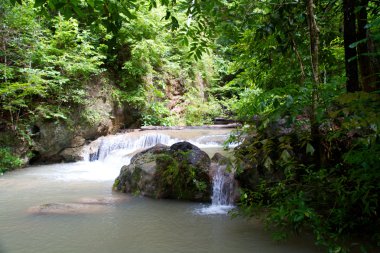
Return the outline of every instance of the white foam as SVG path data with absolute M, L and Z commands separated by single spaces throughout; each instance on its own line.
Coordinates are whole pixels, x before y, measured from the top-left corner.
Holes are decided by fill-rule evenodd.
M 232 205 L 209 205 L 211 206 L 204 207 L 197 209 L 195 209 L 194 213 L 201 215 L 213 215 L 220 214 L 225 215 L 223 214 L 228 214 L 228 212 L 234 208 L 236 207 Z

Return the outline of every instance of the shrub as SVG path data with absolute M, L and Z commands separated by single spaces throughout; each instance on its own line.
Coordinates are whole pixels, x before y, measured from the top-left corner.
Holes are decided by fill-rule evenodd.
M 0 148 L 0 174 L 1 174 L 9 170 L 17 168 L 21 166 L 22 166 L 23 163 L 21 159 L 11 153 L 11 151 L 7 148 Z
M 380 134 L 380 116 L 379 112 L 380 100 L 377 94 L 356 93 L 339 95 L 332 99 L 327 112 L 319 115 L 322 148 L 321 157 L 321 166 L 317 165 L 314 155 L 315 151 L 311 141 L 309 119 L 291 112 L 303 112 L 293 107 L 293 111 L 288 109 L 286 103 L 276 109 L 259 114 L 256 125 L 247 130 L 243 144 L 234 152 L 241 167 L 239 177 L 244 190 L 240 204 L 240 214 L 247 216 L 261 214 L 269 227 L 275 231 L 274 235 L 275 239 L 285 239 L 291 231 L 298 233 L 309 230 L 313 233 L 317 244 L 327 247 L 330 252 L 347 252 L 356 245 L 360 245 L 362 250 L 372 246 L 380 246 L 380 220 L 378 216 L 380 209 L 379 197 L 380 187 Z

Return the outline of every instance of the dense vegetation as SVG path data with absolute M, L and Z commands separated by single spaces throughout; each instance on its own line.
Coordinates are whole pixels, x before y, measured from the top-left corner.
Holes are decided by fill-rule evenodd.
M 108 23 L 95 22 L 87 15 L 69 15 L 63 10 L 48 10 L 30 1 L 14 5 L 7 0 L 2 0 L 0 7 L 1 39 L 0 50 L 0 142 L 2 147 L 8 147 L 6 153 L 21 155 L 26 161 L 39 152 L 38 147 L 39 127 L 48 124 L 50 129 L 62 124 L 66 132 L 78 132 L 77 124 L 97 126 L 105 118 L 113 119 L 114 115 L 95 108 L 99 101 L 98 97 L 111 102 L 114 111 L 124 110 L 132 119 L 121 127 L 145 125 L 198 125 L 211 123 L 214 116 L 223 114 L 222 107 L 207 90 L 217 83 L 217 74 L 213 62 L 217 60 L 217 56 L 211 52 L 199 57 L 198 61 L 191 57 L 189 45 L 183 42 L 182 31 L 172 29 L 171 22 L 165 21 L 165 9 L 161 6 L 149 11 L 149 5 L 139 1 L 139 16 L 121 17 L 122 25 L 116 28 Z M 179 13 L 177 18 L 185 24 L 187 15 Z
M 225 114 L 241 121 L 244 126 L 237 136 L 243 144 L 235 150 L 236 162 L 244 191 L 240 204 L 240 214 L 251 216 L 257 214 L 265 219 L 274 231 L 277 239 L 284 239 L 290 230 L 299 233 L 305 230 L 314 233 L 316 243 L 325 247 L 331 252 L 345 252 L 357 246 L 363 251 L 380 244 L 379 194 L 380 190 L 380 117 L 379 113 L 380 67 L 380 21 L 378 0 L 308 0 L 302 1 L 274 0 L 256 1 L 250 0 L 164 1 L 53 1 L 48 0 L 24 1 L 22 5 L 1 0 L 0 17 L 2 38 L 0 42 L 0 85 L 1 115 L 0 128 L 8 133 L 1 137 L 1 144 L 10 146 L 1 149 L 1 169 L 17 166 L 20 161 L 13 159 L 9 133 L 33 147 L 33 123 L 42 119 L 57 122 L 78 120 L 70 112 L 82 108 L 80 120 L 95 121 L 99 117 L 90 110 L 83 109 L 90 100 L 89 91 L 95 77 L 105 79 L 105 86 L 118 106 L 126 105 L 134 112 L 139 124 L 152 125 L 202 124 L 209 123 L 213 117 Z

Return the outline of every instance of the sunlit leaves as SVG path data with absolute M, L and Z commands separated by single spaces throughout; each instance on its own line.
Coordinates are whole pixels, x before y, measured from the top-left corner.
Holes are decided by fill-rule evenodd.
M 79 28 L 78 22 L 74 19 L 66 20 L 60 15 L 52 21 L 54 32 L 42 28 L 41 23 L 36 21 L 36 14 L 29 3 L 22 6 L 15 6 L 12 11 L 7 11 L 2 27 L 8 27 L 6 39 L 0 42 L 4 43 L 1 48 L 6 50 L 1 52 L 6 56 L 6 61 L 0 65 L 2 81 L 0 88 L 1 111 L 7 113 L 11 119 L 12 126 L 15 130 L 19 122 L 29 121 L 36 117 L 59 120 L 67 120 L 66 110 L 61 105 L 66 104 L 81 104 L 86 95 L 83 89 L 83 82 L 95 74 L 99 74 L 103 71 L 100 67 L 105 58 L 91 43 L 91 35 L 86 31 Z

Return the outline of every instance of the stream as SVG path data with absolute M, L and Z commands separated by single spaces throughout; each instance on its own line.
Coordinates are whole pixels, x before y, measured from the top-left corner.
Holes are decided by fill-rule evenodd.
M 140 150 L 154 145 L 158 142 L 169 145 L 181 140 L 187 140 L 203 149 L 211 156 L 216 152 L 223 152 L 222 145 L 231 129 L 190 129 L 183 130 L 142 131 L 103 137 L 92 143 L 83 150 L 84 161 L 75 163 L 34 166 L 8 173 L 0 177 L 0 253 L 76 253 L 89 252 L 93 253 L 118 252 L 145 253 L 222 253 L 226 252 L 289 253 L 297 253 L 320 252 L 308 237 L 295 238 L 285 243 L 277 243 L 272 240 L 270 235 L 258 221 L 239 218 L 232 219 L 221 209 L 209 204 L 169 200 L 157 200 L 113 192 L 112 187 L 114 179 L 118 176 L 121 166 L 128 163 L 133 154 Z M 213 196 L 218 205 L 227 205 L 220 198 Z

